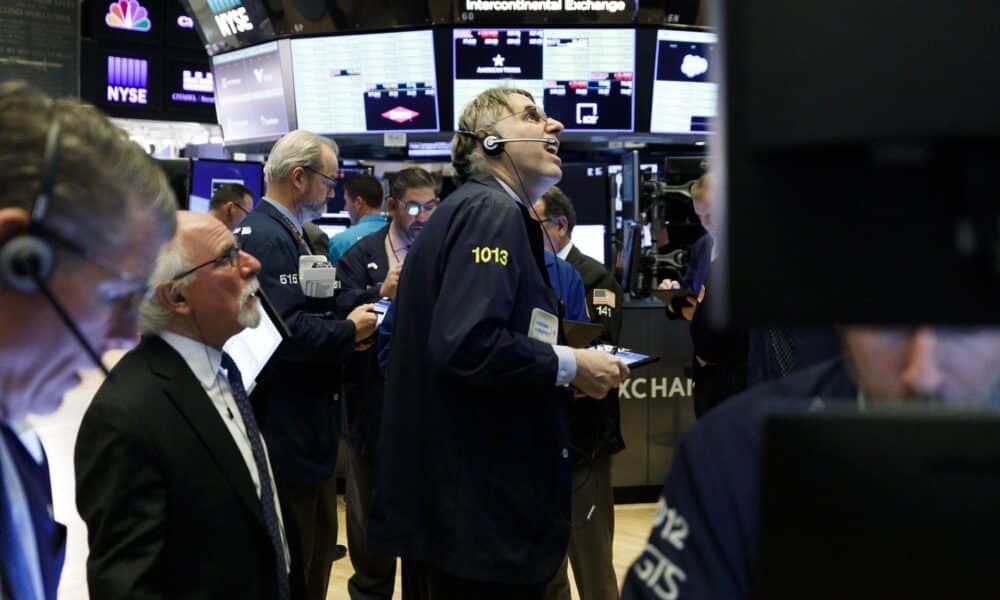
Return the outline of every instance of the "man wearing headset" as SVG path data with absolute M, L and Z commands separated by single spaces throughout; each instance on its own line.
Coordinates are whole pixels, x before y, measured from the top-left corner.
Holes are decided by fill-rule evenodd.
M 26 415 L 50 413 L 58 407 L 65 392 L 79 383 L 78 370 L 100 362 L 99 355 L 115 341 L 136 338 L 136 309 L 160 246 L 172 236 L 175 225 L 175 200 L 164 174 L 144 152 L 91 106 L 70 100 L 54 101 L 24 82 L 0 83 L 0 307 L 0 458 L 0 598 L 55 599 L 63 557 L 65 530 L 53 520 L 47 464 L 37 437 L 23 425 Z
M 377 438 L 385 383 L 377 364 L 376 348 L 352 356 L 345 375 L 344 398 L 348 461 L 346 497 L 348 546 L 355 572 L 347 584 L 352 600 L 392 597 L 395 580 L 395 557 L 369 551 L 366 539 L 376 454 Z M 436 184 L 430 173 L 420 167 L 410 167 L 400 171 L 390 178 L 390 194 L 386 201 L 391 223 L 357 241 L 337 262 L 337 277 L 343 286 L 337 296 L 343 311 L 384 298 L 395 298 L 400 273 L 411 244 L 415 241 L 439 203 Z
M 570 527 L 571 462 L 568 447 L 568 408 L 573 396 L 566 384 L 599 399 L 626 377 L 628 368 L 612 355 L 593 350 L 575 350 L 559 343 L 561 305 L 545 271 L 542 232 L 529 213 L 532 202 L 561 177 L 557 136 L 563 124 L 545 117 L 531 95 L 523 90 L 494 88 L 481 93 L 463 112 L 458 133 L 452 140 L 453 165 L 465 182 L 440 205 L 410 250 L 396 296 L 396 312 L 379 441 L 379 458 L 368 540 L 374 550 L 403 558 L 403 596 L 407 599 L 489 598 L 518 599 L 539 598 L 565 555 Z

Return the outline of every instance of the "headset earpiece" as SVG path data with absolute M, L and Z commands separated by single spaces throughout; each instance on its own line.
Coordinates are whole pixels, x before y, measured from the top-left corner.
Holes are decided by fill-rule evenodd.
M 490 135 L 483 138 L 481 142 L 485 153 L 489 156 L 499 156 L 503 151 L 503 141 L 498 136 Z
M 4 244 L 0 252 L 0 278 L 6 286 L 23 293 L 35 293 L 39 291 L 37 283 L 38 279 L 46 281 L 51 277 L 54 265 L 54 256 L 50 245 L 39 237 L 28 234 L 20 234 Z

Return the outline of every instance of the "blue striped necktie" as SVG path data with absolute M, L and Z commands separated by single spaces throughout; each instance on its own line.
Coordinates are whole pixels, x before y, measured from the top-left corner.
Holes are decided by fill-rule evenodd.
M 246 428 L 260 483 L 260 503 L 265 524 L 275 552 L 279 594 L 280 600 L 288 600 L 290 596 L 288 576 L 285 560 L 279 521 L 275 504 L 272 484 L 261 436 L 236 364 L 228 354 L 223 353 L 221 366 L 225 370 L 233 396 Z

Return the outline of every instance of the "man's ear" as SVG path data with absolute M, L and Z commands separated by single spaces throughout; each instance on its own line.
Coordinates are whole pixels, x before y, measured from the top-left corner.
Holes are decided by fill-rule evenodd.
M 155 289 L 154 293 L 159 303 L 173 313 L 183 315 L 190 314 L 191 308 L 182 290 L 178 290 L 172 284 L 162 284 Z
M 389 212 L 397 210 L 397 201 L 391 196 L 386 196 L 386 206 Z
M 30 222 L 30 216 L 28 212 L 20 208 L 9 207 L 0 209 L 0 244 L 1 244 L 22 233 L 28 229 Z

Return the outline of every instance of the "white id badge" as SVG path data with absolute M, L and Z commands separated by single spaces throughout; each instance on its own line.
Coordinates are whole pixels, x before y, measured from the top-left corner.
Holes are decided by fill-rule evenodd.
M 539 308 L 533 308 L 528 335 L 531 338 L 545 343 L 551 345 L 556 345 L 558 340 L 558 326 L 559 322 L 558 317 Z
M 336 268 L 329 263 L 328 257 L 321 255 L 301 255 L 299 259 L 299 280 L 302 291 L 307 296 L 317 298 L 327 298 L 333 296 L 340 283 L 336 279 Z

